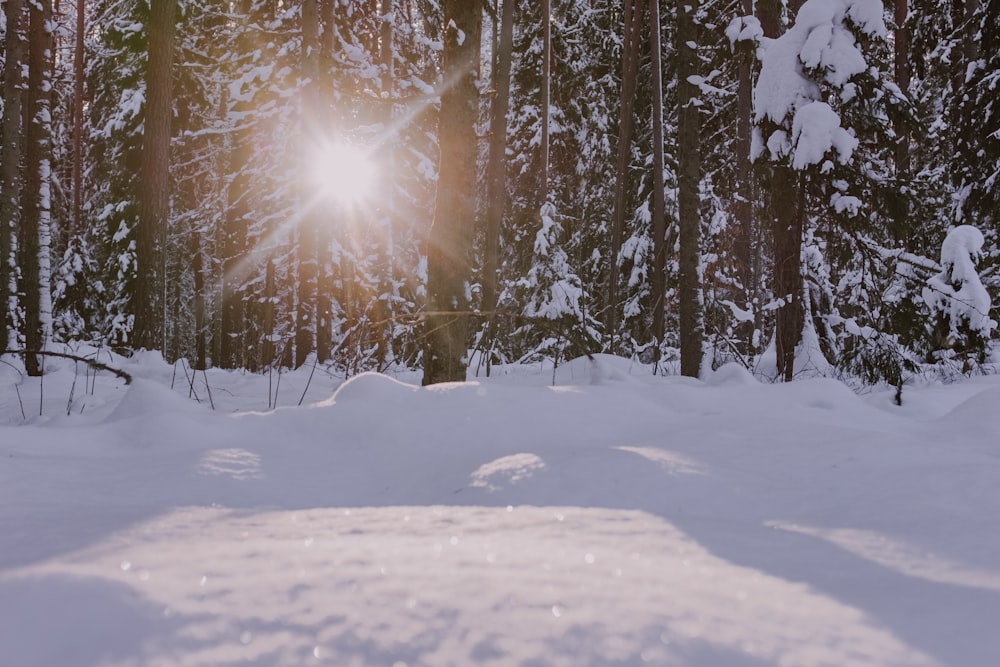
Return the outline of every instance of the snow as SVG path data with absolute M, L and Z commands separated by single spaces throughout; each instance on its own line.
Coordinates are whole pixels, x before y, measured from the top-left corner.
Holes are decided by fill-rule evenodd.
M 893 406 L 891 389 L 859 396 L 832 378 L 766 385 L 737 365 L 726 365 L 702 380 L 657 376 L 631 360 L 601 355 L 552 366 L 495 368 L 495 377 L 421 388 L 417 374 L 362 374 L 345 382 L 322 368 L 282 374 L 277 410 L 266 411 L 275 377 L 212 370 L 194 375 L 149 353 L 125 360 L 101 350 L 100 357 L 136 377 L 130 386 L 104 372 L 95 378 L 71 361 L 50 359 L 44 383 L 20 375 L 16 359 L 0 365 L 0 641 L 4 664 L 29 667 L 157 665 L 174 666 L 432 665 L 939 666 L 1000 664 L 1000 536 L 995 529 L 1000 507 L 1000 377 L 980 377 L 949 385 L 915 383 L 904 388 L 902 407 Z
M 951 336 L 956 339 L 959 335 L 958 328 L 961 323 L 967 323 L 970 329 L 988 338 L 997 323 L 990 318 L 991 299 L 976 270 L 974 260 L 978 258 L 984 244 L 984 235 L 975 226 L 961 225 L 951 229 L 942 244 L 940 262 L 943 270 L 929 279 L 922 293 L 924 301 L 933 312 L 946 313 L 951 327 Z
M 799 9 L 794 24 L 777 39 L 763 38 L 758 49 L 761 67 L 753 98 L 755 124 L 759 125 L 766 119 L 779 127 L 765 140 L 772 160 L 791 153 L 793 168 L 800 170 L 823 162 L 826 154 L 834 149 L 841 163 L 848 162 L 859 141 L 842 126 L 838 113 L 825 101 L 818 82 L 845 92 L 844 99 L 849 100 L 855 93 L 850 80 L 866 70 L 866 60 L 851 29 L 851 24 L 863 33 L 874 36 L 884 36 L 886 31 L 882 16 L 882 3 L 878 0 L 808 0 Z M 762 154 L 761 139 L 755 139 L 754 158 Z M 786 128 L 790 119 L 792 129 L 791 138 L 781 127 Z
M 743 41 L 759 42 L 763 36 L 763 32 L 762 27 L 758 18 L 751 15 L 749 16 L 740 16 L 733 18 L 725 30 L 725 34 L 730 43 L 731 50 L 735 50 L 736 42 Z
M 847 163 L 859 141 L 847 130 L 841 127 L 839 115 L 825 102 L 811 102 L 801 107 L 794 117 L 792 129 L 792 140 L 795 147 L 792 163 L 795 169 L 801 170 L 811 165 L 820 163 L 829 151 L 836 150 L 840 163 Z

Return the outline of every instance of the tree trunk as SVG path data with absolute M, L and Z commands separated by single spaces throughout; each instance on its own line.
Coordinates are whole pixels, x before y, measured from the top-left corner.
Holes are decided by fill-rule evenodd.
M 664 160 L 663 104 L 661 26 L 659 4 L 659 0 L 651 0 L 649 5 L 652 67 L 652 119 L 653 141 L 653 201 L 652 224 L 653 246 L 653 272 L 651 278 L 653 317 L 653 339 L 655 360 L 659 362 L 665 331 L 666 247 Z M 659 365 L 654 364 L 654 373 Z
M 622 83 L 614 206 L 609 264 L 607 299 L 604 315 L 606 334 L 609 338 L 608 352 L 614 353 L 617 349 L 618 310 L 620 273 L 619 257 L 623 241 L 627 203 L 627 186 L 634 122 L 633 115 L 637 81 L 639 46 L 645 4 L 634 0 L 625 0 L 622 63 Z
M 201 240 L 201 234 L 196 231 L 192 231 L 189 240 L 189 250 L 192 260 L 192 269 L 194 285 L 194 291 L 193 300 L 196 354 L 194 370 L 207 370 L 207 357 L 205 303 L 205 266 Z
M 134 302 L 135 323 L 133 344 L 135 348 L 163 349 L 161 300 L 164 283 L 161 262 L 162 244 L 168 223 L 170 186 L 170 150 L 172 107 L 172 68 L 177 0 L 151 0 L 150 13 L 148 60 L 146 78 L 146 99 L 139 188 L 140 211 L 136 237 L 136 252 L 137 274 Z
M 703 333 L 701 281 L 699 272 L 700 254 L 700 200 L 699 189 L 701 177 L 700 112 L 696 103 L 700 90 L 690 79 L 698 72 L 698 56 L 695 48 L 698 38 L 695 15 L 698 10 L 697 0 L 684 1 L 679 5 L 678 12 L 678 154 L 679 254 L 679 317 L 682 376 L 699 377 L 703 356 Z
M 27 116 L 24 156 L 24 188 L 21 193 L 22 214 L 19 238 L 25 314 L 25 348 L 29 350 L 44 350 L 51 335 L 51 296 L 49 290 L 49 244 L 51 193 L 50 189 L 51 127 L 49 117 L 52 36 L 51 32 L 52 6 L 50 0 L 40 0 L 29 4 L 28 80 L 25 101 Z M 43 374 L 39 356 L 29 354 L 24 358 L 27 375 L 36 376 Z
M 489 325 L 492 330 L 496 316 L 500 234 L 506 202 L 506 177 L 507 117 L 509 106 L 512 58 L 514 11 L 516 0 L 503 0 L 500 31 L 492 84 L 494 95 L 489 135 L 489 154 L 486 173 L 487 191 L 487 205 L 485 227 L 481 309 L 487 313 Z M 487 360 L 487 375 L 490 368 L 488 355 Z
M 906 23 L 908 12 L 908 0 L 894 0 L 894 20 L 895 24 L 894 47 L 894 69 L 896 84 L 905 96 L 909 94 L 910 80 L 910 64 L 909 60 L 910 38 L 910 31 Z M 910 140 L 906 120 L 895 123 L 897 139 L 895 154 L 895 161 L 897 177 L 904 180 L 908 178 L 910 167 L 909 148 Z
M 23 96 L 21 75 L 25 57 L 25 43 L 21 34 L 24 16 L 24 0 L 5 0 L 6 36 L 3 87 L 4 112 L 0 135 L 2 142 L 0 149 L 0 343 L 7 349 L 17 348 L 10 314 L 13 310 L 14 282 L 13 236 L 21 225 L 20 197 L 22 182 L 20 168 L 23 154 L 22 133 Z
M 778 373 L 787 382 L 793 379 L 795 350 L 801 338 L 804 319 L 802 297 L 801 251 L 803 228 L 799 178 L 794 169 L 784 161 L 770 164 L 769 191 L 773 244 L 773 281 L 774 297 L 784 302 L 775 310 L 775 336 L 776 362 Z M 777 0 L 768 0 L 757 3 L 764 37 L 777 38 L 783 30 L 781 22 L 781 2 Z M 796 9 L 800 3 L 793 3 Z
M 298 301 L 296 331 L 296 368 L 305 363 L 308 355 L 316 349 L 321 313 L 317 303 L 318 288 L 320 273 L 319 225 L 316 208 L 311 201 L 312 194 L 304 184 L 309 182 L 309 174 L 302 174 L 303 191 L 300 196 L 301 217 L 297 249 L 298 267 Z M 301 150 L 305 150 L 316 138 L 312 136 L 317 111 L 316 88 L 318 81 L 318 8 L 315 0 L 304 0 L 302 4 L 302 38 L 301 71 L 305 79 L 300 124 Z
M 542 53 L 541 80 L 541 111 L 540 148 L 539 193 L 538 202 L 541 207 L 547 203 L 548 197 L 549 169 L 550 157 L 549 136 L 550 132 L 551 68 L 551 0 L 541 0 L 543 44 Z
M 753 90 L 752 71 L 755 43 L 749 40 L 742 40 L 736 43 L 737 71 L 737 120 L 735 145 L 736 191 L 734 210 L 736 221 L 734 248 L 737 274 L 741 283 L 741 307 L 752 306 L 755 317 L 755 321 L 739 324 L 739 330 L 747 352 L 755 354 L 754 333 L 760 326 L 760 309 L 757 300 L 759 253 L 753 251 L 757 240 L 753 210 L 753 173 L 750 159 L 752 116 L 752 94 Z M 753 0 L 741 0 L 741 11 L 745 17 L 753 13 Z
M 276 334 L 275 307 L 278 300 L 276 282 L 275 261 L 273 257 L 268 257 L 265 272 L 264 305 L 262 309 L 263 331 L 264 335 L 261 347 L 261 368 L 274 368 L 276 360 Z
M 793 380 L 795 350 L 801 338 L 804 319 L 802 297 L 803 283 L 801 271 L 801 253 L 803 226 L 801 203 L 801 185 L 795 171 L 787 164 L 775 164 L 771 180 L 771 189 L 774 230 L 774 281 L 775 297 L 785 302 L 775 311 L 775 339 L 777 370 L 786 382 Z
M 377 363 L 381 369 L 392 356 L 391 340 L 394 326 L 395 302 L 399 294 L 396 278 L 395 240 L 396 230 L 395 194 L 396 184 L 396 151 L 398 137 L 393 126 L 395 99 L 394 83 L 395 73 L 394 61 L 395 55 L 395 0 L 382 0 L 380 12 L 381 22 L 380 60 L 381 66 L 382 121 L 385 135 L 386 147 L 384 154 L 381 182 L 382 188 L 378 209 L 381 213 L 381 224 L 384 234 L 382 266 L 379 279 L 379 291 L 376 296 L 372 329 L 376 344 Z
M 775 40 L 784 31 L 784 27 L 781 21 L 783 4 L 781 0 L 757 0 L 756 4 L 758 16 L 764 36 Z
M 482 17 L 482 0 L 444 0 L 444 48 L 442 58 L 443 78 L 454 83 L 441 94 L 439 130 L 440 164 L 433 221 L 428 241 L 426 337 L 423 384 L 465 380 L 467 365 L 467 338 L 469 309 L 467 286 L 471 271 L 470 259 L 476 207 L 476 178 L 477 142 L 475 128 L 478 115 L 478 79 Z
M 236 132 L 229 150 L 228 162 L 231 179 L 226 192 L 227 201 L 219 245 L 221 257 L 221 293 L 219 355 L 214 364 L 221 368 L 232 369 L 243 367 L 246 338 L 245 297 L 246 268 L 245 263 L 248 249 L 247 230 L 250 218 L 248 169 L 252 158 L 251 136 L 249 130 L 241 129 Z
M 84 231 L 83 216 L 83 170 L 84 152 L 83 145 L 84 123 L 84 81 L 85 77 L 84 62 L 85 45 L 84 40 L 86 3 L 77 1 L 76 14 L 76 28 L 74 58 L 73 132 L 72 199 L 72 234 L 80 234 Z

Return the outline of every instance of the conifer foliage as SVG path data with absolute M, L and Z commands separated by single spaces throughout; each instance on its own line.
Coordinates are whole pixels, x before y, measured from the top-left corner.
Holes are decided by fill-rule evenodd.
M 311 363 L 343 376 L 370 369 L 423 368 L 425 383 L 459 379 L 518 361 L 551 362 L 598 351 L 630 356 L 654 372 L 695 375 L 733 360 L 767 378 L 790 380 L 809 371 L 895 383 L 924 370 L 988 368 L 1000 286 L 1000 0 L 825 0 L 669 3 L 661 0 L 572 0 L 469 2 L 426 0 L 233 0 L 82 0 L 77 3 L 5 0 L 0 27 L 0 347 L 21 353 L 28 374 L 45 372 L 38 352 L 79 340 L 133 352 L 145 347 L 201 370 L 210 366 L 268 372 Z

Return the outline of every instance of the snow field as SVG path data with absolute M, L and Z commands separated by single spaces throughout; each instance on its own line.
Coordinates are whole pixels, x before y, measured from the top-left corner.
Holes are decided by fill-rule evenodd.
M 278 410 L 266 411 L 268 377 L 212 371 L 207 375 L 218 411 L 188 399 L 186 385 L 169 388 L 172 369 L 154 356 L 119 362 L 138 379 L 129 387 L 102 375 L 82 414 L 64 415 L 74 364 L 60 361 L 46 380 L 46 414 L 22 426 L 14 382 L 28 411 L 38 386 L 7 369 L 0 380 L 0 514 L 0 643 L 6 664 L 22 666 L 419 665 L 692 665 L 696 666 L 985 665 L 1000 664 L 1000 535 L 995 528 L 1000 509 L 1000 381 L 990 376 L 957 384 L 907 387 L 899 409 L 888 391 L 859 396 L 832 379 L 766 386 L 732 366 L 701 381 L 653 375 L 626 360 L 600 356 L 552 369 L 424 388 L 372 373 L 342 381 L 317 370 L 300 408 L 309 368 L 283 377 Z

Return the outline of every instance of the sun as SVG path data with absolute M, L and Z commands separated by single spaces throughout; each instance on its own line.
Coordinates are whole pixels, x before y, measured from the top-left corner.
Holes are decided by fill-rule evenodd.
M 310 180 L 321 196 L 342 203 L 357 203 L 369 197 L 372 193 L 375 177 L 375 164 L 369 152 L 361 146 L 342 141 L 318 142 L 313 147 L 309 167 Z

